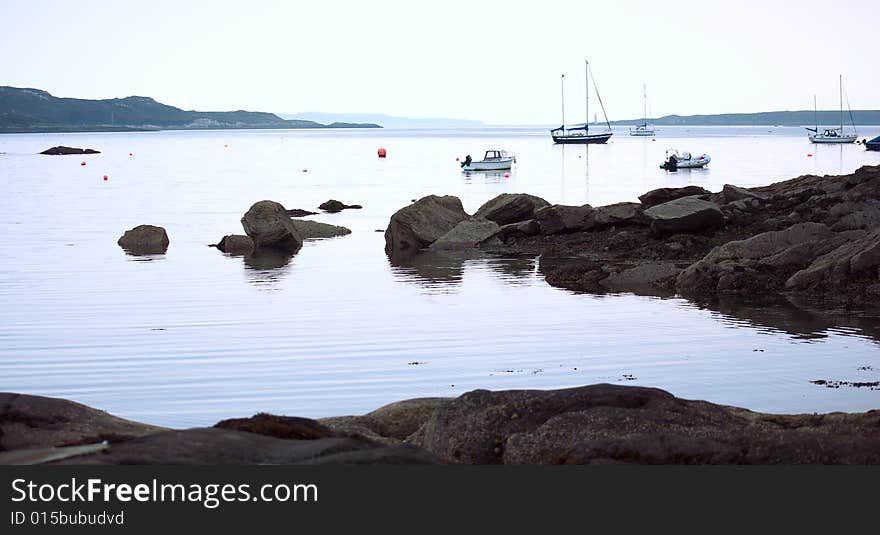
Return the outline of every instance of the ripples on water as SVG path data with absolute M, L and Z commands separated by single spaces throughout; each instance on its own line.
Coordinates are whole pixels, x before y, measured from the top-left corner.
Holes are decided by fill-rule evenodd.
M 698 184 L 716 191 L 725 183 L 752 186 L 807 173 L 842 173 L 880 159 L 858 147 L 817 147 L 793 129 L 663 129 L 656 142 L 617 135 L 607 147 L 553 147 L 542 129 L 492 129 L 483 131 L 250 131 L 0 136 L 0 175 L 5 189 L 0 210 L 0 390 L 66 397 L 133 419 L 174 426 L 207 425 L 223 418 L 264 411 L 316 417 L 365 412 L 388 402 L 418 396 L 454 396 L 475 388 L 555 388 L 602 382 L 656 386 L 678 395 L 774 412 L 819 412 L 878 408 L 878 391 L 854 388 L 827 389 L 808 383 L 815 379 L 868 381 L 880 379 L 879 318 L 815 312 L 808 305 L 779 302 L 752 305 L 733 301 L 699 302 L 649 296 L 577 294 L 546 285 L 534 258 L 424 257 L 393 265 L 384 254 L 382 233 L 392 212 L 428 193 L 460 195 L 469 212 L 500 192 L 530 192 L 560 203 L 597 205 L 632 200 L 652 187 Z M 207 246 L 229 233 L 241 233 L 240 218 L 252 202 L 268 197 L 289 207 L 312 209 L 330 197 L 366 207 L 312 218 L 352 228 L 351 236 L 307 243 L 295 257 L 248 259 L 226 256 Z M 129 257 L 114 243 L 124 230 L 142 223 L 166 226 L 172 241 L 166 256 Z M 513 149 L 519 158 L 511 176 L 461 174 L 454 159 L 495 147 Z M 712 154 L 711 170 L 670 174 L 656 168 L 668 146 Z M 56 144 L 97 148 L 101 155 L 54 157 L 33 154 Z M 375 158 L 379 145 L 388 148 L 388 159 Z

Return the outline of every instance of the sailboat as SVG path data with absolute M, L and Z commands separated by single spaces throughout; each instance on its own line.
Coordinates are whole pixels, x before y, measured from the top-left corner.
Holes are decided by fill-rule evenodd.
M 591 77 L 589 67 L 589 62 L 585 60 L 586 66 L 586 117 L 583 125 L 571 127 L 565 127 L 564 106 L 564 75 L 561 76 L 562 92 L 562 125 L 555 129 L 551 130 L 551 135 L 554 143 L 561 144 L 599 144 L 606 143 L 612 135 L 610 123 L 605 112 L 600 96 L 593 80 L 594 87 L 603 113 L 608 130 L 606 132 L 594 133 L 589 133 L 589 92 L 588 90 Z
M 644 108 L 643 123 L 634 127 L 630 128 L 630 136 L 654 136 L 655 132 L 655 129 L 653 124 L 649 126 L 647 120 L 647 107 L 646 86 L 643 84 Z
M 839 80 L 840 102 L 840 128 L 830 128 L 824 129 L 824 132 L 820 134 L 818 130 L 818 122 L 816 117 L 816 123 L 815 128 L 805 128 L 809 131 L 814 132 L 808 136 L 812 143 L 818 143 L 827 144 L 831 143 L 838 144 L 855 142 L 858 136 L 856 132 L 851 110 L 850 111 L 850 117 L 853 127 L 853 134 L 845 134 L 843 127 L 843 108 L 842 103 L 843 99 L 842 84 L 842 76 L 841 74 Z M 814 118 L 816 115 L 816 101 L 814 96 Z

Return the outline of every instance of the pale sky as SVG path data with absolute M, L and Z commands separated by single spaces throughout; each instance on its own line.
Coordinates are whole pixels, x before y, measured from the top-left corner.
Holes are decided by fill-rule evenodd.
M 448 117 L 480 120 L 493 124 L 554 124 L 560 119 L 560 74 L 566 74 L 566 122 L 584 119 L 584 58 L 588 58 L 611 121 L 642 116 L 642 83 L 646 84 L 652 115 L 745 112 L 812 108 L 815 93 L 821 110 L 838 108 L 838 73 L 842 75 L 852 109 L 880 109 L 879 5 L 871 0 L 775 1 L 587 1 L 348 1 L 96 1 L 0 0 L 0 85 L 41 88 L 61 97 L 110 98 L 141 94 L 184 109 L 215 111 L 242 109 L 280 113 L 304 111 L 381 113 L 409 117 Z M 599 108 L 591 99 L 591 114 Z

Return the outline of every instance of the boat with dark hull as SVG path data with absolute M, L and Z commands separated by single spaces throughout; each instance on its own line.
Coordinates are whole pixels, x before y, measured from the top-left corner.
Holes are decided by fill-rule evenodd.
M 871 151 L 880 151 L 880 135 L 874 138 L 865 142 L 866 150 Z
M 589 67 L 589 62 L 585 60 L 586 66 L 586 114 L 587 120 L 581 125 L 566 127 L 564 113 L 564 75 L 561 76 L 562 96 L 562 122 L 561 126 L 550 131 L 553 143 L 560 144 L 603 144 L 607 142 L 613 134 L 603 104 L 596 88 L 597 97 L 601 106 L 607 127 L 607 131 L 595 133 L 591 133 L 589 129 L 589 85 L 591 78 Z M 595 81 L 593 80 L 594 87 L 595 89 Z

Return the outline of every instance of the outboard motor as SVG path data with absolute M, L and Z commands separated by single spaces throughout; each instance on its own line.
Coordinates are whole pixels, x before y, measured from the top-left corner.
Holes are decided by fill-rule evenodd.
M 675 155 L 671 155 L 660 167 L 668 171 L 677 171 L 677 159 Z
M 467 155 L 465 159 L 461 164 L 461 167 L 469 166 L 472 162 L 472 158 L 471 155 Z

